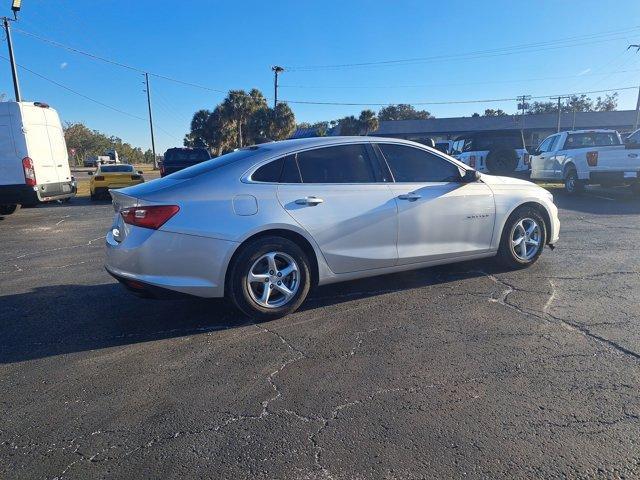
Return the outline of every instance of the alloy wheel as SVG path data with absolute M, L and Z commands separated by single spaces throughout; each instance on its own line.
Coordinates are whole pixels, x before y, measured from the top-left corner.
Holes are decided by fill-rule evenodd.
M 282 252 L 268 252 L 256 260 L 251 267 L 246 277 L 247 289 L 253 301 L 264 308 L 277 308 L 286 304 L 294 298 L 300 286 L 300 277 L 298 265 L 290 255 Z
M 513 253 L 519 260 L 527 262 L 531 260 L 538 252 L 541 247 L 541 229 L 536 220 L 529 218 L 525 218 L 520 220 L 513 226 L 510 237 L 511 243 L 511 249 Z

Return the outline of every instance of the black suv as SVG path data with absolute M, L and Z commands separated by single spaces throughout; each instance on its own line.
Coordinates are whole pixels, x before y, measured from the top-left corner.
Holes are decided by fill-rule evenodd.
M 203 148 L 170 148 L 165 152 L 163 161 L 160 167 L 160 173 L 162 177 L 207 160 L 211 158 L 207 150 Z

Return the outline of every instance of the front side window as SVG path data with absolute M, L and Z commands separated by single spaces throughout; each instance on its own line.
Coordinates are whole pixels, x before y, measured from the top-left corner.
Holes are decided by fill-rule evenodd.
M 458 166 L 430 152 L 405 145 L 389 144 L 378 144 L 387 162 L 396 182 L 456 182 L 460 180 L 461 176 L 460 170 Z
M 370 160 L 363 144 L 352 144 L 327 147 L 301 152 L 296 155 L 299 170 L 303 183 L 372 183 L 376 181 Z
M 546 138 L 543 142 L 542 142 L 538 148 L 538 150 L 542 153 L 544 153 L 550 151 L 550 147 L 552 142 L 553 142 L 555 137 L 554 136 Z

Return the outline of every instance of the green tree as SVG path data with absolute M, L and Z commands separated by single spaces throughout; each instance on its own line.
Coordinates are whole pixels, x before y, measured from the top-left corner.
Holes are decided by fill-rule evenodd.
M 617 108 L 618 96 L 618 92 L 613 92 L 615 93 L 605 95 L 604 99 L 600 97 L 597 97 L 595 105 L 595 111 L 615 111 Z
M 432 118 L 432 115 L 427 110 L 416 110 L 412 105 L 406 104 L 400 104 L 396 105 L 390 105 L 383 108 L 379 111 L 378 116 L 379 121 L 404 120 L 416 120 Z
M 377 130 L 379 126 L 379 122 L 375 112 L 372 110 L 367 109 L 362 111 L 359 116 L 358 120 L 361 126 L 361 132 L 365 135 L 373 131 Z
M 338 120 L 338 123 L 340 131 L 340 135 L 347 136 L 359 135 L 362 127 L 360 122 L 355 116 L 351 115 L 342 118 Z

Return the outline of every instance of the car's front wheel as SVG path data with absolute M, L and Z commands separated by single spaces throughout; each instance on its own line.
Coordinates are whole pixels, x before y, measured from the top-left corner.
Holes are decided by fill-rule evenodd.
M 536 262 L 541 254 L 546 241 L 547 232 L 544 221 L 538 210 L 534 208 L 525 206 L 517 209 L 510 215 L 503 229 L 498 255 L 500 261 L 506 266 L 510 268 L 519 268 L 528 266 Z
M 249 317 L 261 320 L 267 320 L 284 316 L 296 310 L 307 297 L 311 284 L 309 261 L 303 250 L 296 243 L 286 238 L 273 236 L 259 238 L 243 246 L 241 251 L 236 255 L 229 268 L 226 289 L 227 295 L 237 308 Z

